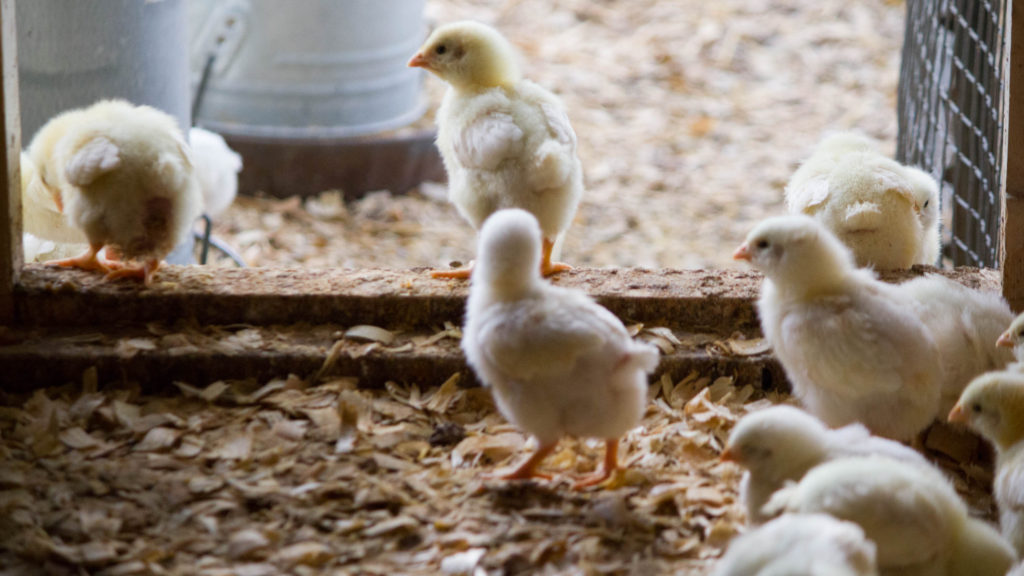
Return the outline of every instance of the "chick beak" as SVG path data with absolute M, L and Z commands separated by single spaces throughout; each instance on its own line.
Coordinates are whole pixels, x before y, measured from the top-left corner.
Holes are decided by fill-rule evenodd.
M 53 194 L 54 201 L 60 213 L 64 213 L 64 207 L 62 198 L 62 194 L 58 193 Z
M 996 343 L 996 347 L 1014 347 L 1014 345 L 1011 333 L 1008 331 L 1001 334 Z
M 966 415 L 963 410 L 961 405 L 957 403 L 950 412 L 947 418 L 949 422 L 962 423 L 966 423 L 967 421 Z
M 720 462 L 729 462 L 738 463 L 739 459 L 738 454 L 727 446 L 720 454 Z
M 421 52 L 414 55 L 410 60 L 407 65 L 409 67 L 418 67 L 426 69 L 430 68 L 430 63 L 428 58 Z
M 740 247 L 736 249 L 732 256 L 733 260 L 744 260 L 748 262 L 752 260 L 752 256 L 747 243 L 743 243 Z

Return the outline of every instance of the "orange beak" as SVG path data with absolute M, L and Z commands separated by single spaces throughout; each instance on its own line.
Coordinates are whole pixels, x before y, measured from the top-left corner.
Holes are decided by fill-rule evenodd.
M 430 68 L 430 63 L 428 58 L 422 53 L 417 53 L 410 59 L 407 65 L 409 67 L 418 67 L 426 69 Z
M 738 463 L 739 461 L 738 455 L 727 446 L 721 453 L 719 458 L 721 462 L 729 462 Z
M 53 194 L 54 201 L 57 207 L 59 212 L 63 213 L 64 209 L 62 197 L 61 193 L 57 192 L 57 193 Z
M 736 249 L 732 256 L 733 260 L 743 260 L 748 262 L 752 260 L 752 256 L 749 249 L 749 245 L 747 243 L 743 243 L 740 247 Z
M 996 343 L 996 347 L 1014 347 L 1011 332 L 1007 331 L 1001 334 Z
M 958 402 L 950 412 L 947 418 L 949 422 L 962 423 L 966 423 L 967 421 L 966 415 L 963 410 L 960 404 Z

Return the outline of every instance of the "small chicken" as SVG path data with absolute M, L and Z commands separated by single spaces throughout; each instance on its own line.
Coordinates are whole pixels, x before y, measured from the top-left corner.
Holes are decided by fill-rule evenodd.
M 997 451 L 997 461 L 994 491 L 999 510 L 1002 533 L 1013 545 L 1019 554 L 1024 555 L 1024 374 L 1013 371 L 986 373 L 971 382 L 949 415 L 949 421 L 964 423 L 993 443 Z
M 865 538 L 864 531 L 856 524 L 839 520 L 823 514 L 793 514 L 777 518 L 752 531 L 734 539 L 722 559 L 718 561 L 711 576 L 877 576 L 875 544 Z
M 1011 368 L 1018 371 L 1024 371 L 1024 314 L 1020 314 L 1011 321 L 1008 328 L 1001 334 L 997 340 L 997 346 L 1003 348 L 1011 348 L 1016 361 Z
M 794 173 L 786 187 L 786 202 L 789 213 L 810 215 L 821 222 L 852 250 L 858 266 L 871 266 L 881 269 L 907 268 L 916 263 L 934 264 L 938 255 L 938 186 L 926 173 L 906 167 L 879 154 L 870 140 L 860 135 L 843 133 L 826 138 L 815 153 Z
M 148 286 L 161 260 L 189 234 L 191 225 L 201 210 L 201 198 L 188 147 L 174 118 L 149 106 L 136 106 L 121 100 L 107 100 L 59 115 L 43 126 L 33 139 L 28 152 L 36 166 L 40 182 L 50 193 L 56 204 L 85 235 L 89 244 L 88 250 L 79 257 L 53 261 L 49 264 L 106 271 L 108 279 L 131 277 L 142 279 Z M 96 256 L 105 247 L 116 252 L 125 263 L 107 261 Z M 142 260 L 141 265 L 128 265 L 135 260 Z
M 570 227 L 583 191 L 582 168 L 576 152 L 577 140 L 561 101 L 549 91 L 521 77 L 513 48 L 496 30 L 477 22 L 465 21 L 443 26 L 434 31 L 408 65 L 428 69 L 450 85 L 437 114 L 437 143 L 448 174 L 450 198 L 464 218 L 478 230 L 490 214 L 502 208 L 522 208 L 533 214 L 538 220 L 543 234 L 541 270 L 545 276 L 569 269 L 568 265 L 551 262 L 552 251 L 558 237 Z M 468 278 L 470 268 L 432 273 L 435 277 Z
M 1005 300 L 997 293 L 974 290 L 940 275 L 926 275 L 896 286 L 898 291 L 913 299 L 917 315 L 926 326 L 936 343 L 939 353 L 936 359 L 942 367 L 941 398 L 938 415 L 944 417 L 956 402 L 963 390 L 973 378 L 986 372 L 1003 368 L 1014 360 L 1011 351 L 993 345 L 1003 330 L 1011 321 L 1014 316 Z
M 855 267 L 850 251 L 817 221 L 805 215 L 770 218 L 757 225 L 733 256 L 748 261 L 766 276 L 758 304 L 762 329 L 793 386 L 793 392 L 810 412 L 834 428 L 859 421 L 875 434 L 900 441 L 912 439 L 937 417 L 942 374 L 936 343 L 906 297 L 894 287 L 877 280 L 871 271 Z
M 875 455 L 929 468 L 929 462 L 916 451 L 897 442 L 873 436 L 861 424 L 852 424 L 832 431 L 810 414 L 791 406 L 779 405 L 752 413 L 740 420 L 733 430 L 721 457 L 722 461 L 731 461 L 747 468 L 740 485 L 740 496 L 746 507 L 749 522 L 757 524 L 769 519 L 761 510 L 772 494 L 788 482 L 798 481 L 812 468 L 824 462 L 842 458 Z
M 576 488 L 602 483 L 617 467 L 618 438 L 639 423 L 646 405 L 647 377 L 659 361 L 656 347 L 633 341 L 619 319 L 581 292 L 550 285 L 539 277 L 541 233 L 535 218 L 523 210 L 509 209 L 496 212 L 484 223 L 479 240 L 479 261 L 472 278 L 462 342 L 466 358 L 482 383 L 491 387 L 500 412 L 520 429 L 535 436 L 540 444 L 535 453 L 516 469 L 502 477 L 509 479 L 543 477 L 535 468 L 555 448 L 560 438 L 567 435 L 602 438 L 606 444 L 604 463 L 598 472 L 575 483 Z
M 783 512 L 800 514 L 821 513 L 860 525 L 868 539 L 876 543 L 878 572 L 885 575 L 1003 576 L 1016 560 L 1014 551 L 998 532 L 984 522 L 968 517 L 966 506 L 949 483 L 940 473 L 884 458 L 868 457 L 842 459 L 820 465 L 807 473 L 799 483 L 785 487 L 774 494 L 765 509 L 771 513 Z
M 189 143 L 192 150 L 194 169 L 203 198 L 204 211 L 211 218 L 217 217 L 230 206 L 237 194 L 238 186 L 238 176 L 243 166 L 242 157 L 229 147 L 221 135 L 198 127 L 192 127 L 189 132 Z

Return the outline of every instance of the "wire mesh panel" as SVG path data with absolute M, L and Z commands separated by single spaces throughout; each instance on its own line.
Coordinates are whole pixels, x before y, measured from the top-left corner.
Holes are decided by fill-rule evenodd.
M 1001 130 L 1003 119 L 1001 96 L 1004 77 L 1002 66 L 1006 35 L 1006 0 L 907 0 L 907 16 L 899 86 L 897 159 L 928 171 L 941 182 L 944 230 L 944 253 L 957 265 L 997 267 L 1000 212 Z

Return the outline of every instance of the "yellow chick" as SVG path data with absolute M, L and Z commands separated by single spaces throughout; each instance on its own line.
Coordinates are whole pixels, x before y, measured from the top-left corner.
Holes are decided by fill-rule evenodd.
M 878 576 L 875 544 L 866 538 L 864 532 L 858 525 L 836 519 L 824 514 L 793 514 L 780 517 L 734 539 L 725 554 L 715 566 L 712 576 Z
M 986 372 L 1003 368 L 1013 361 L 1013 356 L 1010 351 L 994 345 L 1001 332 L 1012 320 L 1013 314 L 1005 300 L 997 293 L 974 290 L 945 277 L 937 275 L 927 275 L 898 285 L 897 290 L 913 299 L 917 315 L 926 326 L 936 343 L 939 353 L 935 360 L 942 366 L 941 395 L 938 417 L 946 416 L 969 382 L 975 377 Z
M 577 140 L 561 101 L 552 93 L 532 82 L 521 78 L 513 47 L 495 30 L 478 22 L 464 21 L 443 26 L 434 31 L 408 65 L 431 71 L 450 85 L 437 114 L 437 143 L 448 174 L 450 198 L 464 218 L 478 230 L 489 215 L 502 208 L 522 208 L 537 217 L 543 234 L 541 270 L 544 276 L 571 268 L 564 264 L 551 262 L 551 255 L 556 239 L 570 227 L 583 191 L 582 168 L 576 152 Z M 434 272 L 433 277 L 468 278 L 471 267 L 459 270 Z
M 79 257 L 53 261 L 49 264 L 106 271 L 108 279 L 130 277 L 142 279 L 148 286 L 163 258 L 190 233 L 190 227 L 201 209 L 201 198 L 188 148 L 175 121 L 171 116 L 148 106 L 136 106 L 121 100 L 109 100 L 59 115 L 43 126 L 33 139 L 27 152 L 37 167 L 40 182 L 50 193 L 58 207 L 67 213 L 71 222 L 83 231 L 89 243 L 89 249 Z M 106 261 L 96 256 L 105 247 L 117 253 L 125 263 Z M 128 262 L 143 261 L 134 267 Z
M 1004 576 L 1016 559 L 1014 551 L 998 532 L 984 522 L 969 517 L 966 506 L 949 483 L 940 473 L 883 458 L 868 457 L 843 459 L 825 463 L 809 471 L 799 483 L 788 486 L 776 492 L 766 506 L 768 513 L 825 514 L 859 525 L 876 547 L 878 569 L 884 575 Z
M 809 215 L 820 221 L 851 249 L 858 266 L 872 266 L 879 269 L 894 269 L 907 268 L 916 263 L 934 264 L 938 255 L 938 187 L 927 173 L 919 171 L 909 172 L 907 168 L 875 151 L 873 142 L 862 136 L 851 134 L 838 134 L 825 139 L 814 154 L 795 172 L 786 188 L 786 202 L 789 213 Z
M 734 462 L 746 468 L 740 486 L 740 496 L 746 508 L 748 520 L 755 524 L 768 520 L 762 509 L 772 494 L 789 482 L 799 481 L 810 469 L 824 462 L 842 458 L 873 455 L 892 459 L 924 467 L 930 467 L 928 461 L 918 452 L 898 442 L 872 436 L 861 424 L 851 424 L 838 429 L 829 429 L 815 417 L 795 407 L 780 405 L 754 412 L 746 416 L 735 426 L 721 455 L 721 460 Z
M 924 323 L 916 316 L 911 301 L 894 287 L 879 281 L 869 270 L 856 268 L 849 250 L 819 222 L 805 215 L 770 218 L 757 225 L 734 254 L 734 258 L 748 261 L 766 276 L 757 306 L 763 330 L 803 406 L 833 428 L 860 421 L 874 434 L 903 441 L 912 439 L 937 417 L 942 373 L 936 358 L 937 346 Z
M 972 381 L 964 391 L 959 401 L 950 412 L 948 420 L 966 424 L 991 442 L 998 451 L 994 491 L 1000 514 L 1000 522 L 1003 535 L 1013 544 L 1019 554 L 1024 555 L 1024 374 L 1012 371 L 986 373 Z
M 1016 361 L 1011 368 L 1018 371 L 1024 371 L 1024 314 L 1021 314 L 1012 320 L 1008 327 L 999 337 L 996 343 L 998 347 L 1011 349 Z
M 620 320 L 580 291 L 553 286 L 539 276 L 541 232 L 534 216 L 520 209 L 509 209 L 496 212 L 484 224 L 479 237 L 479 261 L 472 277 L 462 344 L 468 362 L 484 385 L 491 387 L 499 411 L 513 424 L 537 438 L 540 446 L 522 465 L 502 478 L 515 479 L 542 477 L 535 469 L 565 435 L 605 439 L 606 451 L 603 466 L 593 475 L 575 483 L 576 488 L 602 483 L 618 466 L 617 453 L 619 437 L 639 423 L 646 405 L 647 377 L 659 361 L 656 347 L 633 341 Z

